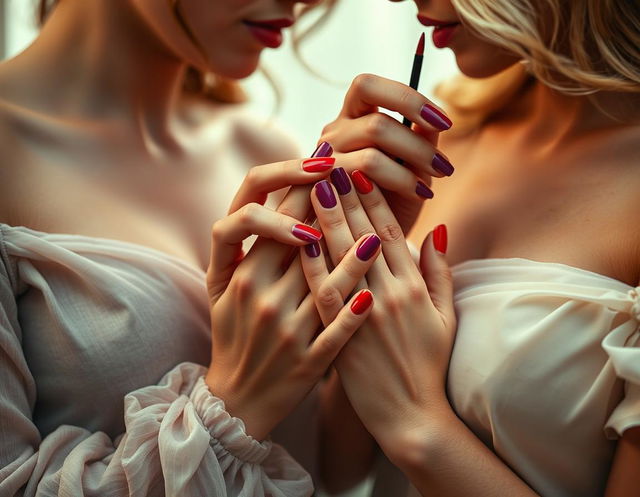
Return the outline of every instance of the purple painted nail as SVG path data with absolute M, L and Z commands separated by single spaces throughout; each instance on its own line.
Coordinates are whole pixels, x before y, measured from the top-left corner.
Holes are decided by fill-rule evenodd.
M 418 181 L 415 189 L 416 193 L 417 194 L 422 197 L 428 199 L 433 198 L 434 194 L 433 193 L 426 184 L 425 185 L 422 181 Z
M 334 151 L 329 143 L 325 141 L 325 142 L 320 143 L 316 149 L 311 156 L 312 157 L 330 157 Z
M 454 172 L 454 168 L 448 160 L 444 158 L 440 153 L 436 153 L 433 158 L 432 162 L 432 166 L 437 170 L 447 176 L 451 176 Z
M 440 111 L 434 107 L 426 103 L 421 109 L 420 114 L 422 118 L 438 130 L 443 131 L 448 130 L 453 125 L 450 119 Z
M 356 250 L 356 255 L 360 260 L 365 261 L 369 260 L 374 255 L 381 243 L 380 239 L 377 235 L 373 234 L 364 239 L 361 243 Z
M 319 256 L 321 252 L 319 243 L 317 242 L 313 242 L 313 243 L 306 245 L 305 246 L 305 251 L 308 257 L 315 258 Z
M 347 195 L 351 190 L 351 185 L 348 176 L 343 168 L 339 167 L 334 169 L 333 169 L 330 175 L 331 180 L 338 193 L 341 195 Z
M 319 182 L 315 185 L 315 189 L 318 199 L 323 207 L 327 209 L 334 208 L 337 204 L 337 200 L 331 187 L 331 185 L 328 181 L 324 180 Z

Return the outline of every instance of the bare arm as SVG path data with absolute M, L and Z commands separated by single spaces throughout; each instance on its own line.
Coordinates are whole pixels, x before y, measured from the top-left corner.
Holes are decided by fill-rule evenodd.
M 366 429 L 351 406 L 336 372 L 332 370 L 330 377 L 323 387 L 321 398 L 320 427 L 320 460 L 321 476 L 324 488 L 331 493 L 337 493 L 342 492 L 354 486 L 364 479 L 370 472 L 374 461 L 376 445 L 375 441 Z

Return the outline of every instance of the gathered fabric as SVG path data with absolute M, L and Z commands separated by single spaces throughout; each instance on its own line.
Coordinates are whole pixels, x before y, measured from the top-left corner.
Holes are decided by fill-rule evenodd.
M 640 306 L 639 289 L 603 275 L 565 265 L 521 259 L 469 260 L 454 267 L 455 302 L 459 325 L 449 370 L 448 391 L 454 409 L 475 434 L 541 495 L 550 497 L 603 496 L 615 448 L 614 440 L 630 428 L 640 425 Z
M 211 349 L 205 272 L 158 250 L 122 241 L 76 235 L 47 233 L 0 223 L 0 496 L 145 496 L 302 497 L 314 493 L 310 475 L 284 448 L 270 440 L 260 442 L 247 435 L 242 421 L 227 414 L 222 400 L 211 395 L 204 380 Z

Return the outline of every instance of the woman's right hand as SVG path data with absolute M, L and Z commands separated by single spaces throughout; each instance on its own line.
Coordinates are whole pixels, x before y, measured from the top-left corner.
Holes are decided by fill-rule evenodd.
M 215 224 L 212 230 L 211 262 L 207 275 L 212 327 L 212 360 L 205 380 L 212 394 L 223 400 L 229 414 L 243 420 L 248 435 L 260 441 L 295 407 L 323 376 L 344 345 L 365 319 L 371 307 L 352 309 L 356 296 L 345 306 L 344 301 L 374 261 L 379 251 L 366 261 L 359 259 L 353 247 L 330 274 L 326 275 L 324 284 L 327 294 L 340 301 L 341 310 L 333 321 L 317 334 L 321 323 L 298 258 L 291 263 L 288 247 L 300 246 L 309 253 L 318 253 L 320 233 L 300 222 L 306 215 L 308 199 L 300 197 L 302 190 L 291 192 L 275 212 L 261 205 L 269 192 L 290 184 L 302 184 L 322 179 L 329 171 L 307 173 L 296 160 L 259 167 L 244 183 L 234 201 L 231 214 Z M 243 256 L 241 246 L 243 240 L 253 234 L 261 236 L 247 255 Z
M 323 129 L 321 140 L 331 144 L 338 164 L 350 174 L 356 169 L 362 171 L 382 189 L 388 203 L 406 234 L 413 225 L 425 199 L 431 198 L 433 194 L 429 187 L 433 179 L 452 175 L 454 168 L 437 148 L 439 134 L 451 127 L 451 122 L 437 106 L 417 91 L 402 83 L 371 74 L 361 74 L 355 78 L 346 95 L 343 106 L 337 118 Z M 411 129 L 394 118 L 379 111 L 380 107 L 398 112 L 414 124 Z

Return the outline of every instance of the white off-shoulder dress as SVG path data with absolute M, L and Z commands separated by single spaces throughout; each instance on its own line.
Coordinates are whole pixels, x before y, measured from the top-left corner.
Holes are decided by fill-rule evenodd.
M 448 375 L 448 394 L 455 412 L 475 434 L 540 495 L 546 497 L 603 497 L 617 439 L 627 429 L 640 425 L 640 290 L 612 278 L 566 265 L 514 258 L 472 260 L 453 266 L 454 297 L 459 323 Z M 375 496 L 404 495 L 396 490 L 402 483 L 396 480 L 394 489 L 389 490 L 390 481 L 378 481 Z M 412 488 L 409 495 L 418 495 Z
M 210 331 L 204 272 L 160 251 L 127 242 L 66 234 L 52 234 L 0 224 L 0 496 L 175 496 L 301 497 L 313 494 L 310 476 L 284 449 L 268 440 L 260 443 L 244 434 L 243 422 L 226 414 L 223 403 L 211 395 L 202 379 L 210 355 Z

